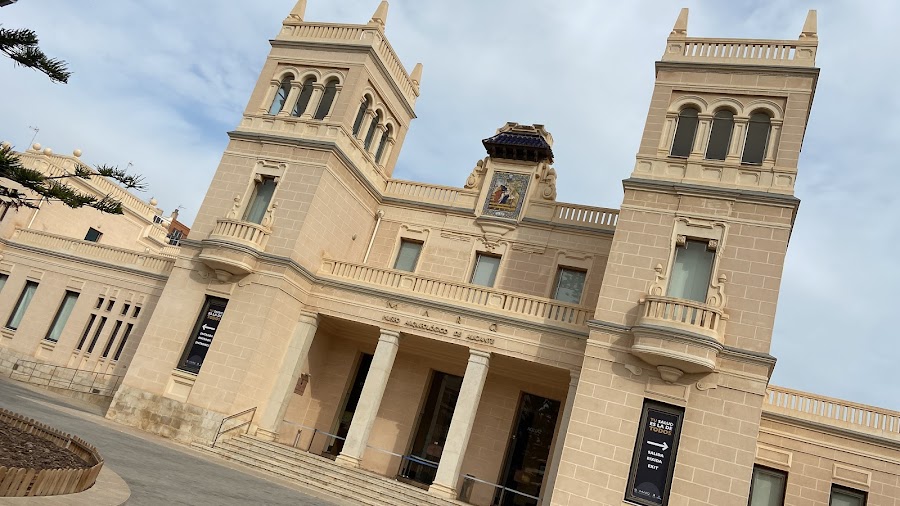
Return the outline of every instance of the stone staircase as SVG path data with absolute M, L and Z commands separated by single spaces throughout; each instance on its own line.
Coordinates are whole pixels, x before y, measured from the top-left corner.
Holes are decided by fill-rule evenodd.
M 434 497 L 423 490 L 362 469 L 348 469 L 335 464 L 332 460 L 281 444 L 265 441 L 246 435 L 222 441 L 213 448 L 206 444 L 194 443 L 192 447 L 293 481 L 306 487 L 319 490 L 342 499 L 351 504 L 371 506 L 461 506 L 462 502 Z

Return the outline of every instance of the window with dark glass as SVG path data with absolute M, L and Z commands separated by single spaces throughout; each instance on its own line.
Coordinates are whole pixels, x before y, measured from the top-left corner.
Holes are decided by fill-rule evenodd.
M 141 311 L 141 306 L 136 306 L 131 316 L 133 317 L 131 318 L 137 318 L 139 315 Z
M 77 346 L 76 345 L 76 350 L 81 350 L 85 343 L 92 327 L 96 319 L 96 314 L 91 314 L 89 319 L 85 327 L 81 337 Z
M 208 296 L 199 315 L 178 365 L 178 369 L 193 373 L 199 373 L 206 355 L 224 315 L 228 301 L 224 299 Z
M 119 359 L 128 339 L 129 336 L 133 328 L 134 324 L 130 323 L 126 325 L 126 329 L 113 357 L 113 360 L 117 361 Z
M 278 114 L 282 109 L 287 99 L 291 86 L 291 82 L 290 78 L 286 77 L 282 81 L 274 98 L 269 111 L 270 115 Z
M 98 242 L 102 236 L 102 234 L 100 231 L 90 227 L 86 234 L 84 238 L 85 241 Z
M 375 157 L 376 163 L 380 163 L 386 149 L 388 143 L 392 136 L 393 130 L 391 125 L 388 125 L 385 132 L 380 141 Z
M 370 147 L 374 139 L 378 124 L 380 124 L 382 119 L 382 115 L 379 110 L 373 118 L 371 122 L 364 142 L 364 146 L 367 151 Z
M 771 119 L 766 113 L 755 113 L 750 116 L 743 154 L 741 162 L 745 164 L 759 165 L 763 162 L 768 144 L 771 125 Z
M 748 506 L 784 506 L 784 496 L 786 488 L 787 476 L 785 472 L 760 466 L 754 466 L 751 484 L 750 497 Z
M 574 304 L 580 303 L 584 287 L 586 276 L 586 271 L 562 267 L 558 267 L 553 296 L 553 299 Z
M 6 282 L 8 279 L 8 275 L 4 274 L 0 274 L 0 291 L 2 291 L 3 287 L 4 287 Z
M 107 317 L 101 317 L 100 321 L 96 330 L 86 351 L 86 353 L 91 353 L 95 347 L 101 334 L 107 320 Z
M 698 116 L 698 110 L 690 107 L 682 110 L 679 114 L 677 121 L 676 129 L 670 154 L 674 157 L 688 157 L 691 152 L 699 121 Z
M 105 300 L 104 297 L 99 297 L 97 302 L 95 306 L 95 309 L 99 309 L 102 307 Z
M 323 120 L 329 113 L 337 93 L 337 87 L 338 81 L 335 79 L 331 79 L 326 83 L 323 95 L 314 116 L 314 119 L 319 120 Z
M 115 304 L 115 300 L 110 300 L 107 302 L 106 311 L 111 311 Z
M 291 114 L 294 116 L 302 116 L 305 112 L 308 106 L 316 81 L 315 77 L 309 77 L 304 81 L 296 103 Z
M 715 160 L 724 160 L 727 156 L 733 129 L 734 121 L 734 115 L 731 111 L 725 110 L 721 110 L 715 113 L 706 153 L 706 159 Z
M 864 492 L 836 485 L 832 485 L 829 506 L 866 506 L 867 494 Z
M 394 264 L 394 269 L 414 272 L 420 255 L 423 244 L 421 242 L 403 239 Z
M 489 287 L 494 285 L 499 268 L 501 257 L 482 253 L 478 253 L 476 259 L 475 266 L 469 283 Z
M 38 282 L 27 281 L 21 293 L 13 311 L 10 316 L 6 325 L 6 327 L 12 330 L 16 330 L 20 324 L 30 303 L 33 298 L 38 286 Z
M 114 327 L 112 332 L 105 346 L 102 354 L 102 358 L 108 357 L 110 351 L 117 337 L 123 323 L 121 320 L 117 320 Z
M 123 307 L 120 314 L 123 315 L 127 315 L 128 312 L 131 306 L 129 306 L 131 305 L 126 303 Z
M 66 291 L 63 299 L 57 311 L 48 333 L 44 339 L 53 342 L 57 342 L 70 316 L 79 295 L 77 292 L 70 291 Z
M 353 125 L 353 135 L 358 136 L 362 127 L 366 112 L 369 108 L 371 104 L 369 97 L 365 97 L 364 101 L 360 105 L 356 118 Z
M 249 204 L 246 209 L 244 217 L 244 221 L 259 224 L 261 223 L 272 199 L 276 186 L 276 181 L 274 177 L 262 176 L 257 182 L 256 180 Z
M 700 240 L 686 239 L 684 246 L 677 246 L 674 261 L 667 291 L 668 296 L 705 303 L 707 298 L 714 260 L 716 252 L 709 250 L 709 240 Z

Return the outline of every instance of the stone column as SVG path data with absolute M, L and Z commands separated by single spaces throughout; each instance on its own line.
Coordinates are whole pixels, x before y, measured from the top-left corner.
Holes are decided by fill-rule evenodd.
M 306 360 L 318 326 L 318 314 L 302 311 L 289 342 L 271 391 L 262 407 L 256 435 L 265 440 L 274 441 L 295 386 L 302 372 L 303 365 Z
M 662 156 L 667 156 L 671 152 L 672 144 L 674 139 L 675 127 L 678 116 L 676 112 L 667 112 L 663 130 L 658 147 L 657 155 Z
M 782 127 L 784 121 L 772 119 L 771 122 L 771 126 L 767 143 L 764 164 L 769 165 L 774 164 Z
M 325 117 L 321 121 L 329 121 L 331 118 L 331 116 L 336 107 L 341 93 L 342 87 L 341 85 L 337 85 L 335 89 L 335 93 L 334 98 L 332 101 L 331 106 Z M 355 116 L 354 119 L 355 121 Z
M 383 123 L 379 123 L 376 127 L 376 131 L 373 137 L 372 143 L 368 150 L 370 154 L 374 157 L 377 152 L 379 146 L 382 138 L 386 135 L 387 129 L 386 125 Z
M 364 115 L 363 123 L 360 129 L 360 131 L 357 137 L 364 144 L 369 129 L 374 118 L 376 114 L 374 109 L 368 109 Z
M 335 461 L 339 465 L 352 468 L 359 467 L 359 463 L 366 448 L 369 435 L 377 415 L 398 349 L 399 339 L 399 333 L 391 330 L 381 329 L 381 335 L 366 378 L 342 451 Z
M 559 425 L 559 429 L 550 462 L 550 466 L 547 472 L 547 479 L 543 494 L 542 505 L 547 506 L 551 504 L 552 496 L 564 446 L 568 427 L 570 421 L 578 385 L 579 375 L 579 371 L 570 371 L 570 382 L 562 415 Z
M 287 97 L 286 98 L 281 111 L 276 114 L 279 116 L 286 116 L 291 113 L 300 93 L 301 86 L 297 83 L 293 81 L 291 88 Z
M 321 83 L 316 83 L 312 85 L 313 89 L 310 98 L 304 111 L 301 111 L 301 118 L 306 119 L 312 119 L 317 110 L 324 92 L 325 85 Z
M 429 493 L 439 497 L 453 499 L 457 498 L 456 486 L 469 440 L 488 371 L 490 353 L 476 350 L 470 350 L 470 355 L 461 388 L 451 421 L 445 444 L 434 481 L 429 489 Z
M 742 157 L 745 139 L 749 121 L 748 117 L 736 117 L 734 119 L 734 125 L 728 153 L 726 158 L 726 162 L 739 163 Z
M 698 115 L 699 122 L 694 141 L 690 155 L 690 158 L 697 159 L 703 159 L 705 155 L 712 123 L 713 117 L 711 114 L 702 113 Z
M 260 114 L 264 114 L 268 113 L 270 109 L 275 96 L 276 92 L 280 86 L 280 82 L 276 80 L 272 80 L 266 94 L 262 104 L 258 111 Z

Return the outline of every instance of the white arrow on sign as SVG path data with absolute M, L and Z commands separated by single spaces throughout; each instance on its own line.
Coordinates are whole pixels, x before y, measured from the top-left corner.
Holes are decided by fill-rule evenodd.
M 651 441 L 648 441 L 648 444 L 656 446 L 660 448 L 664 451 L 668 449 L 669 448 L 667 444 L 668 443 L 662 442 L 664 443 L 659 443 Z
M 216 330 L 216 327 L 206 326 L 208 325 L 204 324 L 202 326 L 202 330 L 207 331 L 212 331 Z

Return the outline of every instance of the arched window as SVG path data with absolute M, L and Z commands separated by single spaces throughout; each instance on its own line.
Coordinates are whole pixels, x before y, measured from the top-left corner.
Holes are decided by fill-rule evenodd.
M 358 113 L 353 126 L 353 135 L 357 137 L 360 132 L 365 115 L 371 104 L 370 98 L 366 95 L 365 99 L 360 106 Z
M 378 111 L 371 121 L 364 143 L 365 150 L 369 150 L 373 141 L 377 126 L 382 121 L 382 115 L 380 111 Z
M 316 77 L 308 77 L 304 82 L 296 103 L 291 114 L 294 116 L 300 116 L 305 113 L 313 91 L 313 86 L 316 81 Z
M 741 163 L 748 164 L 759 165 L 763 162 L 768 143 L 771 124 L 771 119 L 769 115 L 758 111 L 750 116 L 744 148 Z
M 688 157 L 691 152 L 698 124 L 698 110 L 690 107 L 682 110 L 679 114 L 674 138 L 670 155 L 674 157 Z
M 392 126 L 388 125 L 386 130 L 380 142 L 376 153 L 375 158 L 376 163 L 380 164 L 389 140 L 392 136 Z
M 313 118 L 317 120 L 322 120 L 328 115 L 330 111 L 337 92 L 337 86 L 338 82 L 337 79 L 333 79 L 326 82 L 324 93 Z
M 714 116 L 706 153 L 706 159 L 713 160 L 724 160 L 727 156 L 734 123 L 734 115 L 731 111 L 722 109 L 716 112 Z
M 280 86 L 272 103 L 268 114 L 274 115 L 281 112 L 291 88 L 291 81 L 289 77 L 285 77 L 282 81 Z

